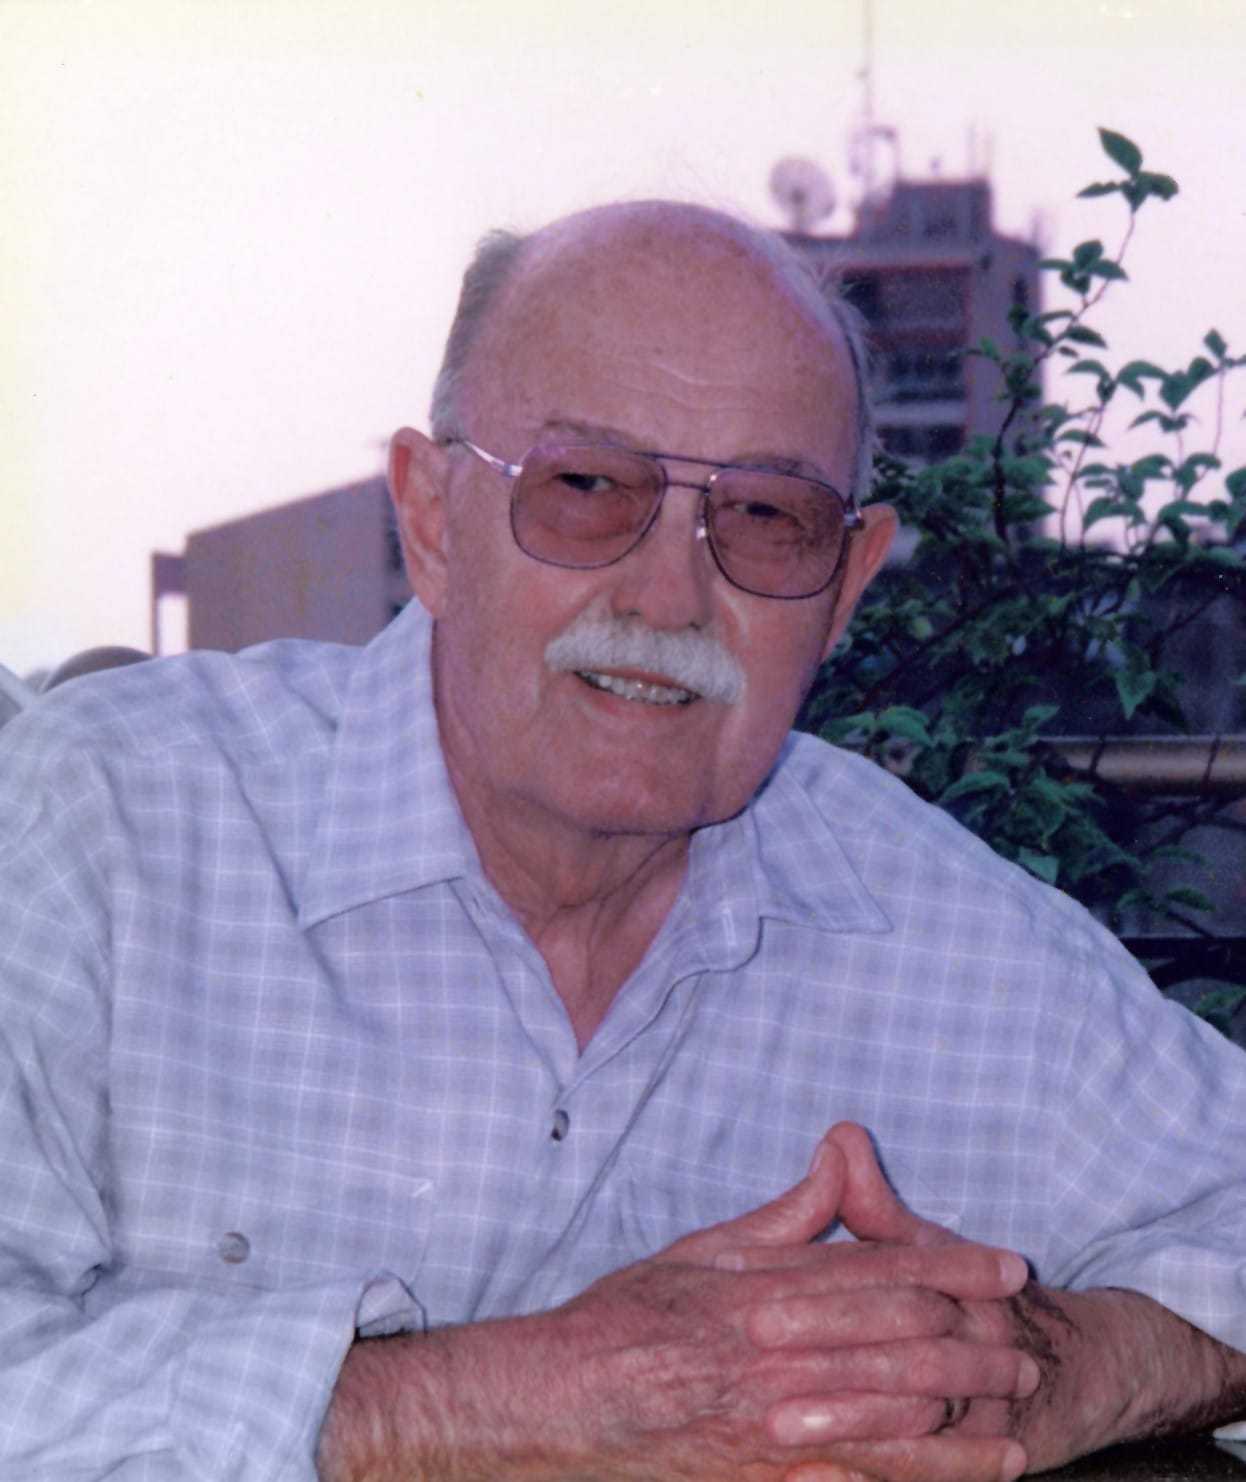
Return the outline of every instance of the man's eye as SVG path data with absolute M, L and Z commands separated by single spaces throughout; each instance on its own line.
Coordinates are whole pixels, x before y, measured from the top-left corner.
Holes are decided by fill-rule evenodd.
M 612 480 L 603 475 L 565 471 L 558 475 L 558 482 L 562 485 L 578 492 L 586 494 L 597 494 L 613 492 L 616 486 Z
M 767 502 L 753 500 L 739 502 L 734 506 L 733 513 L 738 517 L 757 526 L 800 528 L 800 522 L 791 510 Z

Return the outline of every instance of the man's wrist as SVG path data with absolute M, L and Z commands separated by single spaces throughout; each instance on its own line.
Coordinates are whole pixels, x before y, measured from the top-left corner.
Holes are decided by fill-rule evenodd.
M 1103 1447 L 1149 1437 L 1208 1429 L 1246 1409 L 1246 1356 L 1219 1343 L 1149 1297 L 1130 1290 L 1053 1291 L 1032 1284 L 1012 1302 L 1019 1343 L 1034 1355 L 1044 1376 L 1034 1396 L 1014 1406 L 1015 1431 L 1030 1457 L 1030 1470 L 1042 1470 Z
M 557 1314 L 549 1313 L 435 1329 L 428 1333 L 356 1341 L 345 1358 L 321 1433 L 317 1459 L 319 1482 L 455 1482 L 489 1482 L 500 1474 L 537 1480 L 566 1474 L 558 1457 L 577 1448 L 570 1421 L 577 1407 L 559 1400 L 562 1367 L 555 1356 Z

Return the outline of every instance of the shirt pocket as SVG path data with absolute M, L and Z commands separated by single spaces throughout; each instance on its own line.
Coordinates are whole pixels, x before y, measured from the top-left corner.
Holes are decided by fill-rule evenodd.
M 277 1139 L 191 1139 L 149 1134 L 146 1176 L 129 1184 L 132 1193 L 119 1211 L 117 1248 L 123 1264 L 204 1283 L 269 1289 L 388 1272 L 411 1285 L 425 1256 L 433 1208 L 434 1183 L 392 1157 L 295 1144 Z

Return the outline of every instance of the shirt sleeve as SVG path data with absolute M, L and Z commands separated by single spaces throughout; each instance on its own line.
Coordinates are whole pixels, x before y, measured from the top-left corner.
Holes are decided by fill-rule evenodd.
M 0 1189 L 0 1474 L 30 1482 L 208 1482 L 313 1482 L 315 1444 L 340 1363 L 358 1330 L 383 1331 L 419 1326 L 421 1311 L 403 1282 L 381 1270 L 274 1289 L 206 1290 L 173 1272 L 135 1271 L 116 1259 L 112 1227 L 117 1178 L 142 1172 L 115 1169 L 109 1133 L 109 935 L 124 904 L 109 897 L 109 849 L 117 818 L 87 759 L 60 758 L 51 787 L 39 729 L 21 720 L 7 727 L 0 749 Z
M 1063 1076 L 1064 1092 L 1052 1110 L 1060 1129 L 1047 1172 L 1054 1202 L 1057 1264 L 1043 1279 L 1070 1288 L 1119 1287 L 1141 1291 L 1204 1331 L 1237 1349 L 1246 1350 L 1246 1142 L 1246 1054 L 1207 1024 L 1161 997 L 1115 941 L 1105 941 L 1097 963 L 1082 984 L 1084 1016 Z

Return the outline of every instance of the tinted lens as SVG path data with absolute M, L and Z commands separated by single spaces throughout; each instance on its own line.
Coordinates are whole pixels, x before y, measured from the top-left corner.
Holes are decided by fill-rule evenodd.
M 512 526 L 519 546 L 537 559 L 565 566 L 585 568 L 607 564 L 619 559 L 640 539 L 653 516 L 661 493 L 661 470 L 651 459 L 608 447 L 573 446 L 537 447 L 525 458 L 512 499 Z
M 711 482 L 709 525 L 715 553 L 726 575 L 739 586 L 762 595 L 785 597 L 809 596 L 823 589 L 835 574 L 844 544 L 845 512 L 842 500 L 830 488 L 800 477 L 747 469 L 726 469 Z

